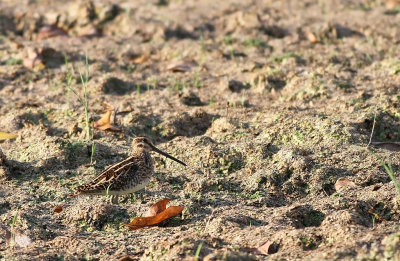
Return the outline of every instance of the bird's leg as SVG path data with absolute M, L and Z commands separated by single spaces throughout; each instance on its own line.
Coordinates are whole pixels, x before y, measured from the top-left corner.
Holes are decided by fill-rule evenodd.
M 111 203 L 114 204 L 118 204 L 118 195 L 112 195 L 111 198 Z
M 137 193 L 139 197 L 141 203 L 143 203 L 145 200 L 145 188 L 141 190 Z

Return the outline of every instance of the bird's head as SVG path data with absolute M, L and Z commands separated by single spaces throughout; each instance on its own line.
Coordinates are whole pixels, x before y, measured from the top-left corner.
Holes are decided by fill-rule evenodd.
M 177 162 L 185 166 L 186 166 L 186 164 L 165 152 L 159 149 L 153 145 L 149 138 L 141 136 L 142 137 L 137 137 L 133 139 L 132 144 L 132 149 L 135 151 L 142 150 L 147 152 L 154 151 Z

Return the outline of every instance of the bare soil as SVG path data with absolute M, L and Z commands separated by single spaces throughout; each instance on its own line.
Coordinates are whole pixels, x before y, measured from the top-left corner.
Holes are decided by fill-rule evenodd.
M 125 1 L 23 1 L 0 2 L 0 130 L 17 134 L 18 138 L 0 142 L 0 260 L 117 260 L 123 257 L 132 260 L 400 260 L 399 195 L 381 161 L 389 162 L 398 176 L 400 163 L 399 147 L 392 143 L 400 141 L 400 44 L 399 9 L 394 1 L 364 0 L 294 1 L 207 0 Z M 75 187 L 92 179 L 106 167 L 128 156 L 131 138 L 140 135 L 149 136 L 157 146 L 187 163 L 187 168 L 159 155 L 154 155 L 156 173 L 144 191 L 123 197 L 120 204 L 113 206 L 106 197 L 69 197 Z M 68 75 L 72 75 L 72 87 L 83 98 L 83 91 L 79 71 L 85 76 L 85 55 L 89 65 L 88 98 L 90 122 L 97 120 L 104 111 L 102 102 L 106 101 L 117 109 L 111 120 L 122 132 L 95 131 L 92 138 L 86 137 L 84 108 L 74 93 L 68 88 Z M 153 227 L 130 231 L 124 225 L 137 216 L 143 215 L 151 205 L 164 198 L 173 198 L 171 205 L 185 206 L 182 214 Z M 372 132 L 372 141 L 387 142 L 379 147 L 367 146 Z M 63 207 L 60 213 L 53 212 L 57 205 Z M 92 144 L 96 145 L 92 156 Z

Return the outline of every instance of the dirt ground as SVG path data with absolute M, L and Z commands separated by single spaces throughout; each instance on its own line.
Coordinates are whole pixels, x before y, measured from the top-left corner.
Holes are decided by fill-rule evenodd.
M 365 0 L 289 1 L 257 0 L 193 1 L 170 0 L 106 1 L 20 1 L 0 2 L 0 131 L 18 134 L 17 139 L 1 141 L 0 168 L 0 260 L 119 260 L 238 260 L 400 260 L 400 196 L 383 165 L 390 163 L 395 174 L 399 174 L 400 158 L 396 142 L 400 141 L 400 10 L 395 1 Z M 123 197 L 119 205 L 111 204 L 107 197 L 85 196 L 69 197 L 76 187 L 92 179 L 106 167 L 128 156 L 132 138 L 141 135 L 149 136 L 158 147 L 187 163 L 187 168 L 154 153 L 155 175 L 144 191 Z M 135 217 L 143 215 L 151 205 L 164 198 L 172 198 L 171 205 L 184 206 L 182 214 L 153 227 L 132 231 L 123 226 Z M 94 130 L 92 137 L 87 137 L 84 107 L 77 95 L 84 100 L 84 89 L 79 73 L 86 77 L 85 56 L 88 60 L 88 115 L 90 122 L 96 121 L 104 111 L 104 100 L 116 108 L 111 119 L 120 132 Z M 372 132 L 372 142 L 386 142 L 367 146 Z M 60 213 L 53 212 L 56 206 L 64 208 Z

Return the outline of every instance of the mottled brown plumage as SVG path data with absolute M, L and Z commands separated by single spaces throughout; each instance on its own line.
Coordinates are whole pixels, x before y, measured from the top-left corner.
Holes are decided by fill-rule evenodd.
M 89 183 L 77 187 L 76 192 L 72 196 L 83 194 L 90 195 L 111 195 L 113 204 L 118 202 L 118 196 L 135 192 L 144 188 L 149 182 L 154 171 L 153 161 L 149 151 L 154 151 L 174 160 L 183 165 L 186 166 L 186 164 L 155 147 L 147 137 L 136 137 L 132 143 L 132 154 L 126 159 L 106 168 L 99 176 Z

